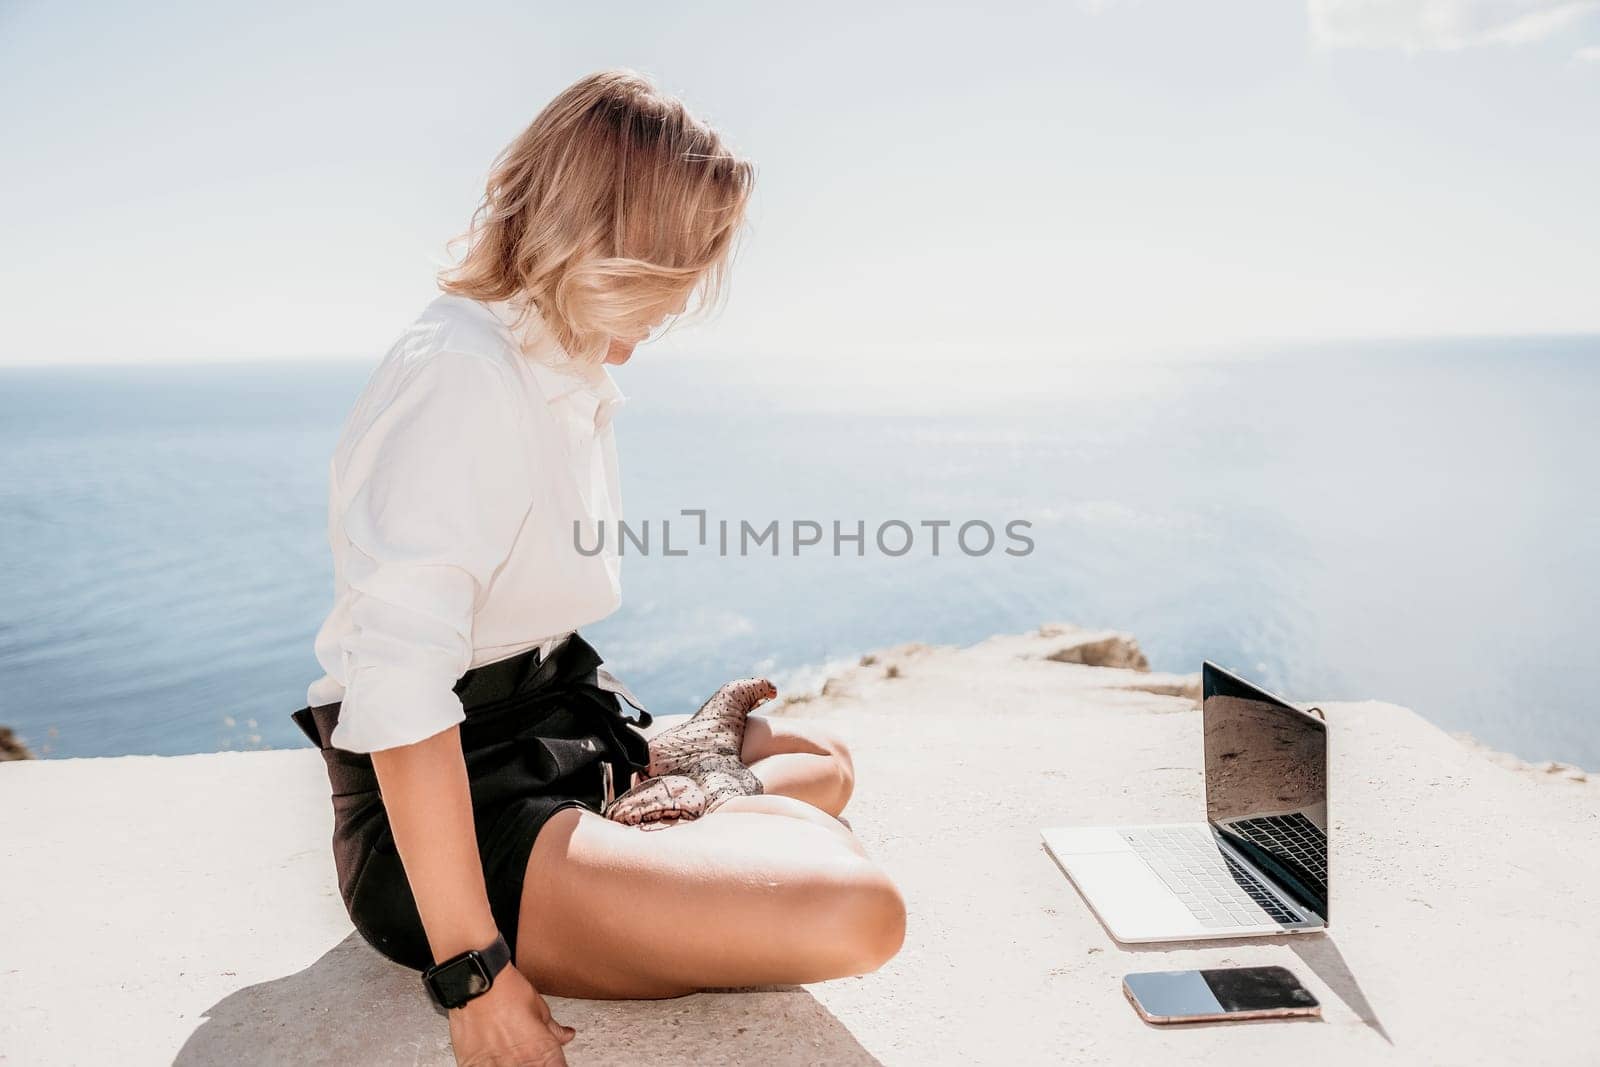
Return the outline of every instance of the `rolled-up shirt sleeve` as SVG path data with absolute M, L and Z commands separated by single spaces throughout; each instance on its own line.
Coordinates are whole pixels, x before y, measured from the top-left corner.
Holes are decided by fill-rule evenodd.
M 480 356 L 445 352 L 431 356 L 407 378 L 350 451 L 351 476 L 343 525 L 352 548 L 344 567 L 351 596 L 350 627 L 340 644 L 346 686 L 332 743 L 340 749 L 364 753 L 415 743 L 453 726 L 465 716 L 453 686 L 471 664 L 474 606 L 513 547 L 531 505 L 532 485 L 523 418 L 510 370 Z

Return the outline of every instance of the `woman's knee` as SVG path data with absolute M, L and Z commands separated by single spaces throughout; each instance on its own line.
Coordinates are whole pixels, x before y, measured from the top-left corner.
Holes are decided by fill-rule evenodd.
M 819 779 L 814 796 L 819 806 L 833 815 L 841 815 L 853 794 L 856 780 L 852 753 L 845 739 L 832 729 L 812 724 L 807 724 L 802 728 L 808 754 L 817 757 L 822 769 L 813 772 Z
M 833 808 L 835 814 L 842 812 L 853 794 L 855 786 L 855 773 L 852 754 L 848 745 L 842 737 L 831 731 L 823 731 L 819 739 L 832 763 L 836 781 L 837 806 Z
M 723 808 L 748 812 L 759 820 L 785 816 L 829 830 L 833 845 L 808 836 L 803 864 L 768 875 L 758 897 L 770 943 L 787 962 L 779 966 L 787 981 L 809 982 L 873 972 L 900 950 L 905 936 L 906 910 L 900 891 L 884 869 L 869 858 L 853 834 L 836 819 L 809 804 L 783 796 L 767 795 L 731 799 Z M 799 838 L 793 838 L 797 851 L 802 851 Z M 708 830 L 718 816 L 708 817 Z
M 791 928 L 819 979 L 865 974 L 877 969 L 899 952 L 905 937 L 906 908 L 899 890 L 883 869 L 869 860 L 860 858 L 841 863 L 816 884 L 798 887 L 790 910 Z
M 836 746 L 819 738 L 791 734 L 783 739 L 794 746 L 786 750 L 770 751 L 752 760 L 746 757 L 747 764 L 762 783 L 767 795 L 797 798 L 833 817 L 841 815 L 853 792 L 855 778 L 848 749 L 840 741 Z M 762 752 L 761 746 L 751 746 L 751 751 Z

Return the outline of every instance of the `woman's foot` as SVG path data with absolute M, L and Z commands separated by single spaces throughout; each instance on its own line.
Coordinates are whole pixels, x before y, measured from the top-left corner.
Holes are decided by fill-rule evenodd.
M 733 797 L 761 795 L 764 788 L 760 780 L 738 757 L 715 753 L 706 753 L 687 757 L 681 762 L 682 774 L 690 778 L 701 790 L 705 798 L 705 806 L 701 814 L 708 814 Z
M 776 687 L 767 679 L 751 678 L 730 682 L 722 686 L 690 719 L 650 740 L 651 763 L 648 772 L 654 777 L 685 775 L 698 785 L 705 797 L 704 814 L 732 797 L 761 794 L 763 784 L 740 759 L 748 716 L 757 707 L 776 696 Z
M 647 829 L 658 828 L 678 821 L 696 819 L 707 810 L 707 797 L 699 784 L 687 775 L 670 775 L 644 779 L 606 805 L 603 814 L 608 819 Z
M 650 772 L 652 776 L 680 773 L 679 767 L 686 761 L 705 754 L 719 754 L 737 758 L 741 754 L 748 715 L 759 705 L 776 696 L 776 687 L 767 679 L 749 678 L 726 683 L 688 720 L 652 738 L 649 743 L 651 757 Z

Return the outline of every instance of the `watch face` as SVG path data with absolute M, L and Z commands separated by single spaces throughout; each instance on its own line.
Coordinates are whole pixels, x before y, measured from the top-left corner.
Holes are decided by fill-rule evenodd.
M 476 965 L 465 977 L 464 992 L 469 996 L 475 996 L 486 992 L 491 986 L 482 963 L 475 957 L 470 961 Z
M 488 991 L 492 984 L 492 978 L 485 963 L 479 953 L 471 952 L 438 968 L 428 975 L 428 981 L 438 1001 L 447 1008 L 460 1006 L 469 1000 Z

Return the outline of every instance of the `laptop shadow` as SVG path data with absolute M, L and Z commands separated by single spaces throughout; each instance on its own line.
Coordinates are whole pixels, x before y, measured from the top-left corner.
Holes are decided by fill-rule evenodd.
M 1117 944 L 1120 949 L 1131 952 L 1170 952 L 1175 947 L 1198 949 L 1247 946 L 1265 944 L 1285 945 L 1340 998 L 1361 1021 L 1392 1047 L 1393 1041 L 1332 938 L 1323 932 L 1279 936 L 1239 938 L 1153 944 Z
M 239 989 L 212 1006 L 174 1058 L 175 1067 L 197 1067 L 236 1063 L 336 1063 L 344 1067 L 376 1067 L 398 1063 L 454 1067 L 445 1014 L 428 1000 L 414 971 L 389 962 L 353 932 L 309 967 L 291 975 Z M 839 1020 L 802 986 L 708 992 L 664 1001 L 597 1001 L 548 998 L 555 1018 L 579 1031 L 565 1052 L 573 1066 L 610 1064 L 836 1064 L 870 1067 L 880 1064 Z

